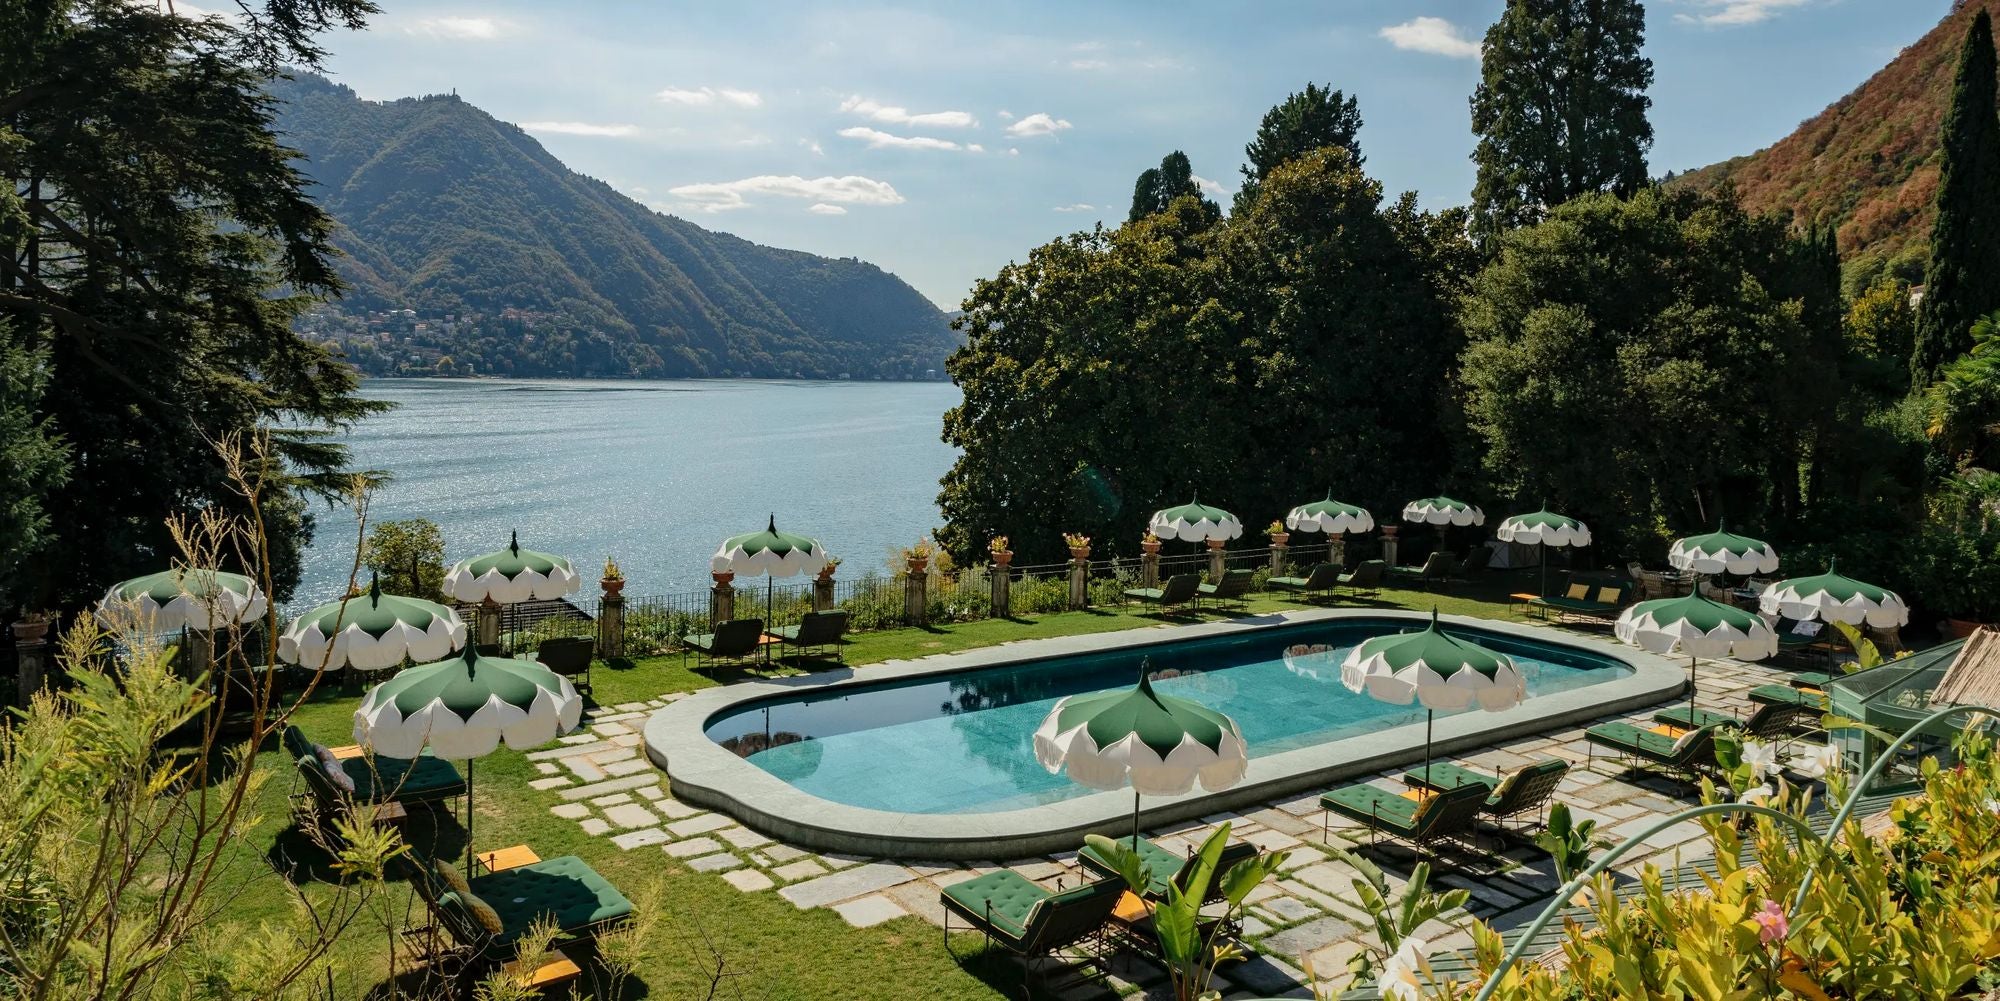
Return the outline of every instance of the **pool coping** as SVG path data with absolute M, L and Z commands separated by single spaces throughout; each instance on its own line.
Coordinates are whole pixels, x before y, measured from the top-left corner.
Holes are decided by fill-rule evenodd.
M 706 688 L 653 713 L 644 726 L 645 754 L 667 775 L 672 795 L 692 805 L 718 810 L 769 836 L 804 848 L 908 859 L 986 860 L 1062 852 L 1078 848 L 1085 834 L 1130 832 L 1133 799 L 1128 791 L 1099 792 L 1023 809 L 977 814 L 905 814 L 850 806 L 815 797 L 744 761 L 706 736 L 707 720 L 741 703 L 790 694 L 976 670 L 1047 657 L 1144 646 L 1346 618 L 1427 620 L 1426 614 L 1390 609 L 1346 608 L 1280 612 L 1214 622 L 1011 642 L 964 652 L 868 665 L 864 674 L 852 668 Z M 1586 634 L 1561 634 L 1523 623 L 1441 614 L 1443 623 L 1591 650 L 1632 667 L 1631 676 L 1532 699 L 1502 712 L 1465 712 L 1436 719 L 1434 749 L 1439 756 L 1475 750 L 1668 700 L 1686 693 L 1684 664 Z M 1420 722 L 1255 758 L 1248 778 L 1229 790 L 1144 799 L 1141 821 L 1150 826 L 1220 813 L 1245 805 L 1330 787 L 1340 781 L 1421 759 L 1424 725 Z

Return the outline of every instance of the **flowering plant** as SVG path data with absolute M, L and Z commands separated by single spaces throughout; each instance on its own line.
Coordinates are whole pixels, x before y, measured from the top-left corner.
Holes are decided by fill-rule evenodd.
M 994 553 L 1010 552 L 1010 540 L 1008 536 L 1004 535 L 999 535 L 992 538 L 989 543 L 989 552 Z
M 1091 543 L 1091 538 L 1084 534 L 1065 532 L 1063 537 L 1067 546 L 1072 549 L 1084 549 L 1089 547 Z
M 1282 534 L 1287 534 L 1287 530 L 1282 521 L 1278 520 L 1273 520 L 1264 532 L 1268 536 L 1274 536 Z
M 607 555 L 604 564 L 602 575 L 603 580 L 624 580 L 623 573 L 613 558 Z

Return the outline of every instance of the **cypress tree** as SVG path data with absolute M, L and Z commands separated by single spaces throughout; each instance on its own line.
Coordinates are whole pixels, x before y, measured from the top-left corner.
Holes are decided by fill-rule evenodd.
M 1940 173 L 1924 295 L 1919 305 L 1914 345 L 1910 362 L 1913 387 L 1929 386 L 1944 367 L 1971 350 L 1971 328 L 1980 316 L 2000 307 L 2000 109 L 1996 109 L 1996 56 L 1989 13 L 1982 8 L 1972 20 L 1959 56 L 1950 105 L 1942 126 Z

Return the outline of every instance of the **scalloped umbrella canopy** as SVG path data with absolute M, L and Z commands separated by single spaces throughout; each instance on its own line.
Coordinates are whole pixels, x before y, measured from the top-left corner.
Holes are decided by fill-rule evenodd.
M 108 629 L 135 625 L 153 632 L 168 632 L 183 629 L 210 631 L 262 617 L 268 610 L 268 600 L 256 583 L 243 575 L 203 568 L 181 568 L 134 578 L 112 586 L 98 602 L 94 614 Z
M 1502 541 L 1556 547 L 1580 547 L 1591 545 L 1591 534 L 1587 525 L 1579 520 L 1543 509 L 1532 513 L 1510 516 L 1502 521 L 1496 531 L 1496 537 Z
M 427 746 L 438 756 L 460 760 L 484 756 L 502 744 L 521 751 L 545 744 L 579 724 L 584 702 L 567 679 L 532 661 L 481 655 L 470 645 L 459 655 L 411 668 L 372 688 L 354 716 L 354 738 L 381 755 L 413 759 Z
M 1070 778 L 1091 789 L 1114 790 L 1130 786 L 1137 794 L 1178 795 L 1190 791 L 1198 780 L 1206 791 L 1219 791 L 1236 785 L 1247 772 L 1247 747 L 1234 719 L 1192 701 L 1157 694 L 1144 675 L 1135 689 L 1068 696 L 1054 707 L 1033 736 L 1036 759 L 1052 774 L 1067 768 Z
M 1375 521 L 1371 513 L 1364 508 L 1335 500 L 1330 493 L 1326 499 L 1292 508 L 1284 521 L 1287 528 L 1295 531 L 1320 532 L 1330 535 L 1367 532 L 1375 528 Z
M 1777 581 L 1767 586 L 1760 597 L 1760 608 L 1766 615 L 1779 615 L 1798 620 L 1810 619 L 1883 628 L 1908 625 L 1909 607 L 1896 592 L 1840 575 L 1831 564 L 1828 571 L 1821 575 Z
M 1694 594 L 1680 597 L 1657 599 L 1634 604 L 1623 610 L 1616 623 L 1614 632 L 1621 641 L 1661 655 L 1684 654 L 1694 657 L 1731 657 L 1743 660 L 1757 660 L 1777 654 L 1778 635 L 1756 614 Z
M 1740 575 L 1774 573 L 1779 568 L 1779 557 L 1768 543 L 1720 530 L 1716 532 L 1677 540 L 1669 552 L 1669 563 L 1677 569 L 1706 574 L 1727 573 Z
M 1149 531 L 1161 539 L 1203 542 L 1212 540 L 1225 541 L 1237 539 L 1243 534 L 1243 526 L 1235 515 L 1219 508 L 1200 504 L 1197 499 L 1185 505 L 1163 509 L 1155 512 L 1149 524 Z
M 765 530 L 732 537 L 724 541 L 710 561 L 711 572 L 750 575 L 766 574 L 773 577 L 791 576 L 803 573 L 816 573 L 824 567 L 827 559 L 826 553 L 817 540 L 776 530 L 774 514 L 770 519 Z
M 1475 705 L 1487 711 L 1501 711 L 1516 706 L 1525 698 L 1526 680 L 1510 657 L 1444 632 L 1434 611 L 1430 623 L 1422 630 L 1372 638 L 1355 647 L 1342 663 L 1342 681 L 1350 690 L 1390 704 L 1405 705 L 1415 701 L 1428 710 L 1460 711 Z
M 1471 526 L 1484 524 L 1485 516 L 1479 507 L 1447 497 L 1440 496 L 1416 500 L 1407 504 L 1401 513 L 1404 521 L 1437 525 Z
M 579 591 L 582 581 L 569 559 L 521 548 L 514 532 L 508 547 L 459 562 L 446 577 L 444 583 L 445 592 L 457 600 L 477 603 L 490 599 L 498 604 L 512 604 L 533 600 L 548 600 Z
M 279 640 L 279 657 L 287 662 L 331 670 L 349 667 L 368 672 L 393 668 L 408 660 L 435 661 L 466 645 L 467 628 L 454 609 L 435 602 L 382 593 L 376 579 L 367 593 L 318 606 L 292 623 Z

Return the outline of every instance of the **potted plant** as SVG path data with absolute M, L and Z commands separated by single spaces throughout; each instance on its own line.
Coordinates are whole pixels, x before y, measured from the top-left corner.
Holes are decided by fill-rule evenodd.
M 831 580 L 837 568 L 842 562 L 842 558 L 835 556 L 828 556 L 822 567 L 818 572 L 818 580 Z
M 1091 540 L 1089 536 L 1078 533 L 1064 533 L 1064 540 L 1074 560 L 1087 560 L 1091 551 Z
M 920 539 L 916 544 L 905 549 L 902 554 L 904 560 L 906 573 L 911 576 L 921 575 L 926 572 L 930 561 L 936 551 L 928 539 Z
M 13 623 L 11 627 L 15 638 L 19 641 L 36 641 L 42 639 L 49 630 L 54 614 L 46 610 L 26 611 L 20 619 Z
M 1287 544 L 1289 540 L 1289 534 L 1281 521 L 1274 520 L 1267 528 L 1265 533 L 1273 546 L 1282 546 Z
M 1154 555 L 1159 553 L 1162 543 L 1156 534 L 1149 530 L 1142 537 L 1141 543 L 1143 553 Z
M 989 553 L 995 566 L 1004 567 L 1010 565 L 1013 555 L 1010 546 L 1010 539 L 1004 535 L 997 535 L 989 541 Z
M 736 575 L 731 571 L 712 571 L 711 576 L 717 588 L 731 586 Z
M 625 580 L 619 567 L 613 558 L 607 556 L 600 581 L 602 592 L 607 596 L 620 594 L 625 584 Z

